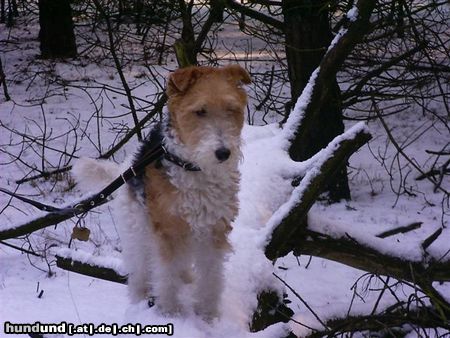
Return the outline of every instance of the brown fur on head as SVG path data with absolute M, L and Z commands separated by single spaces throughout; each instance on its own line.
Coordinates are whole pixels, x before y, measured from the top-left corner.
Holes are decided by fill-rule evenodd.
M 238 154 L 240 134 L 244 120 L 244 112 L 247 102 L 247 95 L 241 85 L 251 83 L 250 75 L 241 67 L 237 65 L 231 65 L 220 68 L 206 67 L 191 67 L 180 69 L 171 74 L 168 81 L 167 92 L 169 98 L 168 105 L 171 125 L 180 141 L 186 146 L 189 151 L 196 154 L 210 163 L 220 157 L 214 158 L 219 149 L 231 151 L 231 156 Z
M 169 98 L 175 95 L 185 93 L 189 88 L 193 86 L 200 77 L 213 73 L 221 73 L 225 78 L 239 86 L 242 84 L 251 84 L 251 78 L 245 69 L 238 65 L 229 65 L 222 68 L 204 67 L 191 66 L 189 67 L 178 69 L 169 76 L 167 91 Z

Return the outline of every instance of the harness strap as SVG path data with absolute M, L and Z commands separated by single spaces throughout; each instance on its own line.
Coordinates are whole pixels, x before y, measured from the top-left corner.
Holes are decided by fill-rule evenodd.
M 121 186 L 132 178 L 136 176 L 144 170 L 146 166 L 160 159 L 165 153 L 164 148 L 160 143 L 150 151 L 148 155 L 144 156 L 141 161 L 136 164 L 128 169 L 124 172 L 106 187 L 98 193 L 93 196 L 85 203 L 76 205 L 75 209 L 79 210 L 79 212 L 85 212 L 91 209 L 95 206 L 104 203 L 111 194 L 115 191 Z
M 105 203 L 108 199 L 109 196 L 121 186 L 133 177 L 143 171 L 146 166 L 164 156 L 165 152 L 161 144 L 158 144 L 139 162 L 125 171 L 106 187 L 96 194 L 86 200 L 71 206 L 64 208 L 59 208 L 41 203 L 27 198 L 2 188 L 0 188 L 0 191 L 5 193 L 13 197 L 28 203 L 41 210 L 61 214 L 71 214 L 75 215 L 86 212 L 101 204 Z
M 132 178 L 143 172 L 146 166 L 164 157 L 165 159 L 178 165 L 184 169 L 190 171 L 200 171 L 201 169 L 191 163 L 184 161 L 175 155 L 169 153 L 163 145 L 159 143 L 149 151 L 146 154 L 140 161 L 126 170 L 111 183 L 99 192 L 86 200 L 71 206 L 64 208 L 59 208 L 32 200 L 2 188 L 0 188 L 0 191 L 32 205 L 38 209 L 49 212 L 52 212 L 60 214 L 70 214 L 77 215 L 88 211 L 106 202 L 109 196 L 121 186 Z
M 162 145 L 160 146 L 163 148 L 164 154 L 164 158 L 170 162 L 175 164 L 188 171 L 201 171 L 201 169 L 197 166 L 189 162 L 183 160 L 179 157 L 174 154 L 168 152 L 166 148 Z

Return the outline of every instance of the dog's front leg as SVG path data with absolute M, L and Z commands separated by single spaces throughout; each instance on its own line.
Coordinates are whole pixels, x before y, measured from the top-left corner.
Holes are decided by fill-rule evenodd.
M 158 245 L 158 251 L 155 256 L 158 258 L 155 262 L 153 270 L 155 285 L 154 285 L 156 300 L 156 304 L 161 313 L 168 315 L 178 315 L 184 313 L 184 301 L 180 301 L 180 294 L 184 284 L 192 282 L 190 272 L 192 264 L 192 254 L 190 249 L 190 238 L 184 237 L 164 237 L 160 238 Z
M 206 320 L 209 321 L 220 316 L 219 309 L 224 281 L 223 268 L 225 257 L 228 252 L 230 247 L 226 238 L 226 234 L 221 234 L 219 240 L 215 234 L 214 239 L 210 240 L 196 240 L 195 261 L 197 279 L 194 294 L 194 308 L 195 312 Z

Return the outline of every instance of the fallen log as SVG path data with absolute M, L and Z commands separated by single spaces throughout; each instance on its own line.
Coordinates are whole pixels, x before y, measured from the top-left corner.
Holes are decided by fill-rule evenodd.
M 390 276 L 400 280 L 416 283 L 420 279 L 426 276 L 429 281 L 440 282 L 450 281 L 450 260 L 444 261 L 432 260 L 428 259 L 426 263 L 418 261 L 410 261 L 394 256 L 381 253 L 375 249 L 371 248 L 348 237 L 336 238 L 306 229 L 305 229 L 300 237 L 296 237 L 293 249 L 293 254 L 297 256 L 302 255 L 314 256 L 337 262 L 348 266 L 379 275 Z
M 403 325 L 416 325 L 420 327 L 450 329 L 450 323 L 444 323 L 436 314 L 435 309 L 428 307 L 420 307 L 416 309 L 399 308 L 394 311 L 386 311 L 382 313 L 362 316 L 348 316 L 344 318 L 338 318 L 332 319 L 326 322 L 328 330 L 323 330 L 315 331 L 305 337 L 307 338 L 334 337 L 342 334 L 362 331 L 377 332 L 394 328 L 398 328 L 399 334 Z M 399 337 L 404 335 L 398 335 Z

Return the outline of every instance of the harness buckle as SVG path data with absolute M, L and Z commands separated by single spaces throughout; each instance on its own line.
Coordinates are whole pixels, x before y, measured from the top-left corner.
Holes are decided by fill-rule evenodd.
M 122 172 L 120 175 L 120 176 L 125 184 L 126 182 L 127 184 L 127 181 L 124 176 Z
M 136 173 L 133 166 L 130 166 L 130 169 L 135 177 L 138 175 Z

